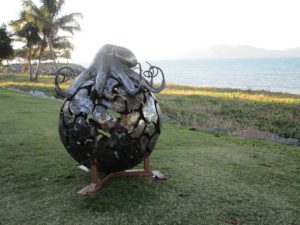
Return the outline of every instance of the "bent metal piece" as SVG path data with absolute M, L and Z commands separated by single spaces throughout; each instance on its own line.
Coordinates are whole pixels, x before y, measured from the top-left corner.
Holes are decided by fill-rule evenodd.
M 165 80 L 163 72 L 160 68 L 150 65 L 148 70 L 144 72 L 131 51 L 123 47 L 111 45 L 104 45 L 99 51 L 90 67 L 79 75 L 68 89 L 61 89 L 60 84 L 74 77 L 74 72 L 71 68 L 65 67 L 58 70 L 55 79 L 56 90 L 59 95 L 64 96 L 65 100 L 61 108 L 59 118 L 59 132 L 61 140 L 67 151 L 76 161 L 92 170 L 92 184 L 97 177 L 97 184 L 94 188 L 102 187 L 102 181 L 114 176 L 119 176 L 127 170 L 132 168 L 147 158 L 153 150 L 161 132 L 162 124 L 160 107 L 152 92 L 158 93 L 165 88 Z M 153 175 L 149 168 L 143 171 L 126 173 L 126 175 L 149 176 Z M 161 83 L 158 87 L 153 87 L 153 78 L 159 75 L 163 76 Z

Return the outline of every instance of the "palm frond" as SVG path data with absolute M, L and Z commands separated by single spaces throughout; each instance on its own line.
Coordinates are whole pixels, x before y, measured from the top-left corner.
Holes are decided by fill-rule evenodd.
M 62 7 L 65 3 L 65 0 L 58 0 L 57 3 L 57 10 L 58 14 L 62 9 Z
M 9 22 L 9 26 L 13 28 L 13 30 L 17 31 L 17 30 L 21 29 L 21 28 L 24 23 L 25 22 L 21 19 L 17 19 L 19 20 L 14 20 Z
M 24 12 L 25 12 L 27 17 L 30 18 L 30 16 L 35 16 L 40 15 L 40 10 L 38 6 L 31 0 L 23 0 L 23 4 Z
M 38 7 L 32 0 L 23 0 L 24 11 L 25 11 L 28 23 L 29 22 L 34 22 L 38 27 L 41 32 L 44 28 L 45 24 L 45 10 L 42 10 L 44 9 Z
M 49 13 L 49 15 L 53 15 L 52 16 L 56 14 L 57 10 L 57 1 L 55 0 L 40 0 L 41 4 L 42 4 L 41 8 Z
M 77 26 L 61 26 L 60 28 L 61 30 L 69 33 L 73 35 L 75 31 L 81 31 L 81 28 Z
M 73 13 L 66 15 L 65 15 L 59 18 L 57 18 L 56 23 L 59 26 L 63 26 L 67 24 L 75 22 L 79 25 L 79 24 L 76 19 L 78 18 L 82 19 L 83 17 L 84 16 L 80 13 L 76 12 L 77 13 Z

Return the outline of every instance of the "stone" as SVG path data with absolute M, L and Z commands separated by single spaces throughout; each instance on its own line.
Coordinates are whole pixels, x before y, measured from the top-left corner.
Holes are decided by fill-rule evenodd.
M 248 129 L 244 130 L 238 131 L 232 133 L 232 135 L 237 136 L 251 138 L 255 138 L 273 141 L 283 144 L 299 147 L 300 147 L 300 140 L 291 138 L 284 138 L 272 133 L 266 131 L 262 131 L 254 129 Z
M 29 93 L 34 96 L 43 97 L 48 97 L 44 92 L 40 91 L 35 91 L 31 90 Z

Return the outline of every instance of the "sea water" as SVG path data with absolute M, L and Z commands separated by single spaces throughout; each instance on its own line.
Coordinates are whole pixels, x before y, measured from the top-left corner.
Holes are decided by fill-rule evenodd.
M 263 90 L 275 92 L 283 92 L 300 94 L 300 58 L 262 58 L 258 59 L 210 59 L 188 60 L 170 60 L 150 61 L 151 64 L 158 66 L 164 71 L 167 83 L 181 84 L 188 85 L 211 87 L 216 87 L 235 88 L 253 90 Z M 147 66 L 143 63 L 144 70 Z

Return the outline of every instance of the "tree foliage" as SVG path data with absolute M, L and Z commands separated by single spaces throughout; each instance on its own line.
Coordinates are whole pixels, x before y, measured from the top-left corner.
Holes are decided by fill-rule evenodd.
M 34 80 L 38 79 L 39 66 L 41 61 L 49 59 L 49 54 L 55 65 L 57 57 L 65 57 L 70 58 L 71 52 L 74 48 L 69 39 L 69 37 L 60 35 L 60 31 L 73 35 L 77 31 L 81 31 L 80 25 L 77 20 L 78 18 L 82 18 L 82 13 L 72 13 L 65 15 L 61 15 L 62 8 L 65 3 L 65 0 L 40 0 L 40 5 L 36 5 L 32 0 L 22 0 L 23 6 L 19 19 L 12 21 L 10 25 L 13 27 L 16 36 L 25 43 L 26 43 L 27 51 L 26 57 L 30 67 L 31 64 L 32 52 L 36 45 L 38 47 L 37 56 L 38 63 L 37 63 Z
M 39 64 L 42 58 L 42 55 L 48 45 L 54 64 L 55 62 L 54 39 L 57 38 L 59 30 L 69 33 L 73 35 L 75 31 L 80 31 L 81 29 L 77 19 L 82 17 L 82 13 L 73 13 L 65 15 L 60 15 L 62 8 L 65 2 L 64 0 L 41 0 L 41 6 L 39 7 L 31 0 L 23 0 L 24 9 L 28 18 L 37 25 L 38 29 L 42 36 L 42 40 L 39 48 L 39 52 L 38 57 L 39 61 L 38 65 L 36 69 L 36 80 L 38 75 Z
M 11 22 L 10 24 L 13 28 L 15 30 L 15 34 L 14 34 L 17 38 L 18 41 L 23 41 L 26 45 L 27 50 L 25 55 L 24 56 L 25 61 L 26 61 L 24 65 L 23 72 L 27 71 L 29 66 L 30 80 L 34 79 L 32 77 L 31 61 L 32 57 L 32 48 L 40 43 L 41 43 L 41 37 L 40 37 L 38 28 L 36 24 L 32 22 L 30 22 L 30 20 L 26 15 L 25 11 L 21 11 L 19 19 Z
M 14 52 L 11 44 L 12 40 L 9 35 L 8 33 L 5 25 L 3 25 L 0 29 L 0 63 L 1 65 L 1 61 L 5 59 L 10 59 L 13 55 Z

